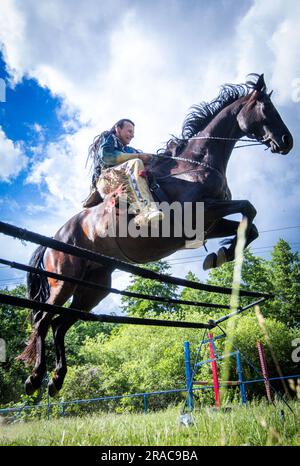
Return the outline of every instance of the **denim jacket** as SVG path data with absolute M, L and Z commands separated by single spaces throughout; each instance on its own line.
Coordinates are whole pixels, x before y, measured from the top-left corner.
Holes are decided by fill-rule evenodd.
M 102 168 L 106 168 L 114 166 L 119 164 L 125 161 L 126 159 L 123 154 L 130 153 L 139 153 L 140 151 L 133 148 L 129 146 L 123 146 L 121 142 L 115 134 L 110 133 L 102 139 L 98 152 L 98 157 L 97 158 Z

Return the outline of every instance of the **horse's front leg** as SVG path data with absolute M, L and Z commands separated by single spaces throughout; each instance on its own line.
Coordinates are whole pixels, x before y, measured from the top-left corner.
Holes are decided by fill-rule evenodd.
M 204 270 L 220 266 L 224 263 L 234 259 L 235 248 L 237 240 L 237 230 L 240 223 L 239 222 L 222 218 L 228 215 L 240 213 L 247 218 L 246 241 L 245 247 L 247 247 L 252 241 L 258 237 L 258 232 L 256 227 L 253 223 L 253 220 L 256 214 L 256 210 L 252 204 L 246 200 L 240 201 L 210 201 L 205 204 L 205 230 L 208 231 L 206 238 L 226 237 L 234 235 L 233 239 L 229 241 L 230 246 L 227 248 L 223 247 L 219 249 L 218 253 L 210 253 L 205 259 L 203 265 Z

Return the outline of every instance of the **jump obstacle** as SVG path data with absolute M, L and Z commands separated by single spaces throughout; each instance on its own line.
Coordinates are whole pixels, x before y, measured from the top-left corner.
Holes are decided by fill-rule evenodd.
M 228 295 L 232 294 L 232 288 L 206 284 L 158 273 L 126 262 L 66 243 L 39 234 L 4 222 L 0 222 L 0 233 L 25 241 L 31 242 L 89 260 L 112 269 L 116 269 L 148 279 L 208 292 Z M 88 313 L 75 309 L 58 306 L 0 293 L 0 303 L 36 310 L 41 310 L 56 314 L 63 314 L 75 316 L 84 321 L 94 321 L 118 324 L 148 325 L 155 326 L 191 328 L 211 330 L 230 318 L 243 312 L 273 297 L 273 295 L 250 290 L 240 290 L 238 294 L 242 297 L 258 298 L 256 300 L 227 314 L 215 320 L 210 319 L 207 323 L 191 322 L 172 320 L 149 319 L 101 314 Z M 128 292 L 63 275 L 50 272 L 4 259 L 0 259 L 0 263 L 21 270 L 93 288 L 101 288 L 113 293 L 154 301 L 218 309 L 230 309 L 229 305 L 166 298 L 157 296 Z M 215 362 L 213 346 L 211 346 L 211 360 Z
M 215 343 L 216 341 L 226 337 L 225 333 L 214 337 L 212 333 L 208 332 L 208 339 L 202 339 L 192 368 L 190 352 L 190 343 L 187 341 L 184 342 L 184 353 L 187 397 L 186 400 L 186 406 L 190 413 L 194 408 L 194 391 L 201 389 L 214 389 L 215 406 L 218 410 L 221 406 L 220 399 L 220 387 L 234 386 L 239 387 L 242 405 L 247 405 L 247 396 L 246 389 L 247 385 L 259 383 L 264 383 L 266 398 L 270 404 L 274 404 L 274 399 L 272 392 L 277 394 L 288 407 L 288 405 L 279 392 L 272 386 L 271 382 L 298 379 L 300 378 L 300 374 L 295 374 L 270 378 L 268 372 L 267 363 L 263 344 L 258 340 L 256 344 L 260 365 L 260 370 L 256 367 L 235 347 L 235 350 L 227 354 L 218 354 Z M 219 381 L 217 365 L 218 361 L 232 357 L 236 359 L 236 364 L 237 380 L 231 381 Z M 198 368 L 206 364 L 211 364 L 212 380 L 211 386 L 208 381 L 199 381 L 195 380 Z M 242 359 L 263 378 L 248 380 L 244 380 L 242 365 Z M 210 358 L 202 361 L 198 362 L 198 358 L 201 348 L 204 344 L 209 344 Z
M 241 355 L 239 350 L 233 351 L 227 354 L 222 355 L 218 355 L 216 348 L 215 341 L 225 337 L 227 335 L 223 334 L 214 337 L 210 331 L 208 334 L 208 339 L 202 340 L 200 343 L 200 350 L 202 345 L 209 344 L 210 359 L 198 362 L 196 357 L 193 369 L 191 369 L 190 348 L 189 342 L 184 342 L 185 371 L 186 377 L 187 401 L 187 406 L 190 411 L 192 411 L 194 407 L 193 386 L 197 386 L 201 385 L 206 388 L 213 388 L 214 392 L 216 409 L 221 407 L 220 398 L 220 386 L 239 386 L 241 395 L 242 404 L 245 405 L 247 401 L 246 390 L 245 390 L 241 359 Z M 238 380 L 234 381 L 225 381 L 219 382 L 217 365 L 217 361 L 235 356 Z M 212 387 L 208 386 L 210 384 L 206 381 L 195 381 L 194 378 L 199 367 L 200 367 L 206 364 L 211 364 L 213 384 Z
M 112 269 L 116 269 L 149 279 L 203 291 L 231 295 L 232 288 L 206 284 L 158 273 L 132 264 L 79 247 L 68 244 L 4 222 L 0 222 L 0 233 L 25 241 L 31 242 L 98 263 Z M 193 328 L 213 329 L 221 323 L 235 315 L 242 313 L 248 309 L 273 297 L 273 295 L 249 290 L 240 290 L 240 297 L 258 298 L 257 300 L 230 313 L 216 320 L 210 320 L 206 323 L 178 321 L 170 320 L 148 319 L 99 314 L 87 313 L 77 310 L 21 298 L 0 293 L 0 303 L 31 309 L 37 309 L 58 314 L 71 314 L 81 320 L 105 322 L 120 324 L 148 325 Z M 13 268 L 79 284 L 90 287 L 106 289 L 110 292 L 145 299 L 162 302 L 193 305 L 197 307 L 203 307 L 219 309 L 230 309 L 229 305 L 172 299 L 136 293 L 131 293 L 104 286 L 67 276 L 50 272 L 0 258 L 0 263 L 11 266 Z

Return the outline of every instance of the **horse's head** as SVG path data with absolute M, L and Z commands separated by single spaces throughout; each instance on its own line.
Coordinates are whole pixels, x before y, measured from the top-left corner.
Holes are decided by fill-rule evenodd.
M 261 141 L 269 147 L 273 153 L 288 154 L 293 146 L 293 138 L 290 132 L 284 123 L 275 107 L 271 101 L 271 93 L 267 94 L 263 73 L 259 77 L 256 83 L 253 87 L 253 91 L 245 98 L 245 102 L 242 108 L 237 115 L 237 120 L 242 132 L 249 136 Z

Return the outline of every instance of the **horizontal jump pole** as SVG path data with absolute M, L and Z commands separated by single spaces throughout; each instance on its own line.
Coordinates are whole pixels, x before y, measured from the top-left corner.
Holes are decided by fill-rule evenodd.
M 220 384 L 232 386 L 236 386 L 241 384 L 241 382 L 237 381 L 220 381 Z M 193 385 L 197 385 L 202 386 L 209 385 L 210 382 L 206 381 L 195 381 L 194 380 Z
M 0 303 L 19 307 L 48 312 L 55 314 L 60 314 L 86 321 L 94 321 L 118 324 L 148 325 L 153 326 L 174 327 L 189 328 L 193 328 L 197 329 L 202 328 L 210 329 L 214 327 L 213 323 L 208 324 L 200 323 L 179 321 L 148 319 L 100 314 L 87 313 L 73 308 L 66 308 L 56 305 L 48 304 L 4 294 L 0 293 Z
M 61 274 L 59 274 L 23 264 L 3 259 L 0 258 L 0 263 L 16 269 L 28 272 L 37 274 L 58 280 L 67 282 L 86 287 L 93 289 L 97 289 L 106 290 L 112 293 L 134 298 L 143 299 L 170 304 L 191 305 L 191 306 L 215 308 L 220 309 L 230 309 L 230 305 L 225 305 L 185 300 L 171 298 L 165 297 L 159 297 L 152 295 L 148 295 L 137 293 L 119 290 L 108 286 L 102 285 L 96 283 L 83 280 Z
M 239 308 L 235 311 L 220 318 L 215 321 L 216 326 L 217 325 L 225 321 L 234 316 L 239 314 L 252 307 L 256 305 L 258 305 L 264 302 L 268 298 L 262 298 L 241 308 Z
M 199 290 L 231 295 L 232 289 L 230 288 L 194 282 L 192 281 L 158 273 L 111 257 L 96 253 L 81 247 L 71 245 L 36 233 L 4 222 L 0 222 L 0 232 L 6 235 L 19 238 L 24 241 L 29 241 L 47 247 L 72 255 L 87 259 L 105 266 L 113 270 L 116 268 L 118 269 L 144 278 L 156 280 L 167 283 Z M 266 299 L 272 298 L 274 295 L 246 290 L 240 290 L 240 296 L 255 297 L 263 297 Z

